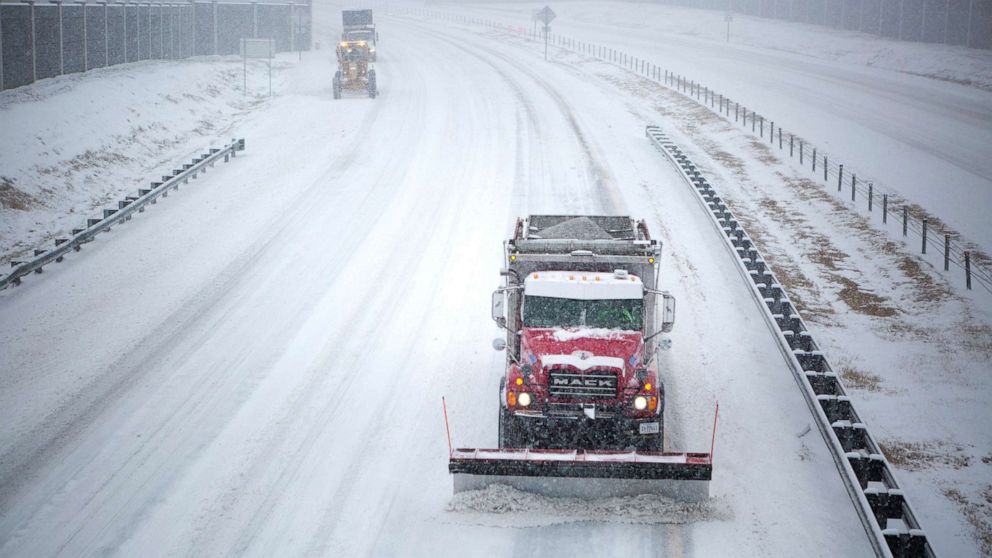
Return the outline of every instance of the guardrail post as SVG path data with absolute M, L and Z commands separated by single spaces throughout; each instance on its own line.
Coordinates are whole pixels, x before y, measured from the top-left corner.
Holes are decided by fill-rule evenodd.
M 927 218 L 922 218 L 922 254 L 926 254 L 927 244 L 927 236 L 928 222 Z
M 883 224 L 887 224 L 887 194 L 883 194 L 883 213 L 882 220 Z
M 950 247 L 950 235 L 945 233 L 944 238 L 944 270 L 949 272 Z
M 873 208 L 873 183 L 869 183 L 868 188 L 868 208 L 869 212 L 872 212 Z
M 964 255 L 965 270 L 966 280 L 966 288 L 971 291 L 972 288 L 971 272 L 970 257 L 970 252 L 965 250 Z

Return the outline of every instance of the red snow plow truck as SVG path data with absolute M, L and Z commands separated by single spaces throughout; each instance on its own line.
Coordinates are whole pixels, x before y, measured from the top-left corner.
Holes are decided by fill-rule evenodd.
M 657 289 L 661 242 L 651 238 L 645 222 L 618 216 L 576 216 L 534 215 L 518 221 L 512 238 L 505 242 L 504 285 L 492 294 L 492 317 L 507 335 L 494 341 L 494 349 L 507 351 L 506 370 L 499 387 L 499 448 L 487 449 L 450 448 L 449 472 L 453 474 L 455 492 L 499 484 L 550 495 L 587 496 L 658 493 L 692 501 L 707 497 L 712 470 L 712 439 L 710 453 L 680 453 L 664 451 L 664 389 L 655 354 L 671 345 L 661 334 L 672 331 L 676 300 L 668 293 Z

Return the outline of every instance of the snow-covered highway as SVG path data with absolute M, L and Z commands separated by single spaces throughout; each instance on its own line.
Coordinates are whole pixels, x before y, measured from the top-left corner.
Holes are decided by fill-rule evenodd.
M 247 151 L 137 217 L 0 298 L 0 556 L 94 555 L 567 556 L 870 556 L 869 543 L 796 385 L 720 239 L 685 183 L 644 138 L 644 125 L 658 120 L 655 103 L 578 64 L 544 63 L 535 48 L 407 16 L 382 18 L 378 98 L 331 99 L 332 54 L 324 47 L 283 70 L 278 96 L 232 126 L 229 135 L 246 138 Z M 504 357 L 489 347 L 499 331 L 489 318 L 489 294 L 498 285 L 501 245 L 516 217 L 533 213 L 609 213 L 645 218 L 665 243 L 661 282 L 680 300 L 672 350 L 664 355 L 670 447 L 681 450 L 707 449 L 714 403 L 722 405 L 711 504 L 692 510 L 649 497 L 582 506 L 490 491 L 452 501 L 440 397 L 445 395 L 456 445 L 485 447 L 496 445 L 498 384 Z M 314 23 L 331 35 L 340 6 L 317 3 Z

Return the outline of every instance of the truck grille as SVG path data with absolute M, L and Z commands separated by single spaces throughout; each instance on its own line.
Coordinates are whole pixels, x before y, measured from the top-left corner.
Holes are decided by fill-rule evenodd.
M 615 399 L 617 395 L 618 376 L 616 372 L 597 371 L 582 373 L 577 373 L 572 371 L 558 369 L 549 371 L 549 393 L 554 397 L 570 399 Z

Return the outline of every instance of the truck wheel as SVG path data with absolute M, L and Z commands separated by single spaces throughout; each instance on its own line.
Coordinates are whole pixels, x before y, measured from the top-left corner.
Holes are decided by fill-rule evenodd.
M 498 444 L 498 448 L 512 448 L 519 447 L 516 437 L 511 432 L 511 426 L 512 416 L 508 409 L 503 405 L 503 401 L 505 385 L 505 377 L 500 380 L 499 399 L 498 405 L 499 411 Z

